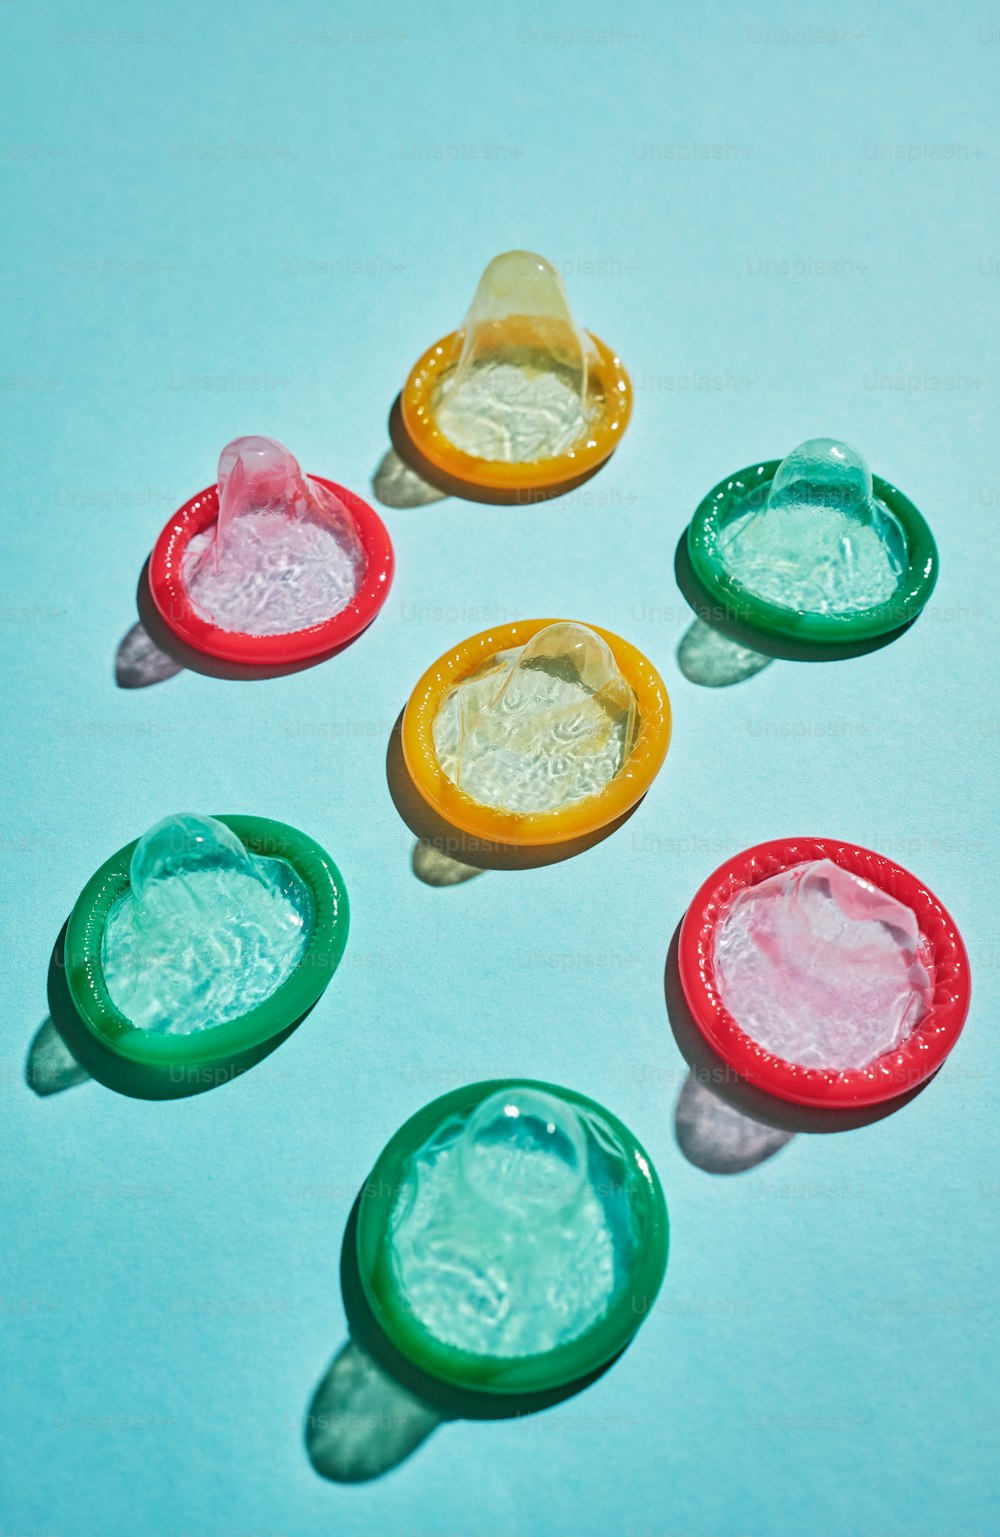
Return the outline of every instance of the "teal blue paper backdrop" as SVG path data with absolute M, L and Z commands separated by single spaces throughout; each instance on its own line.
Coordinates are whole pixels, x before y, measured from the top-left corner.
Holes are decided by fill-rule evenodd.
M 3 933 L 0 1531 L 25 1537 L 376 1537 L 968 1537 L 996 1532 L 997 996 L 995 765 L 997 702 L 997 94 L 1000 18 L 995 6 L 657 5 L 131 5 L 7 0 L 0 7 L 4 299 L 1 606 L 6 740 Z M 518 1074 L 566 1083 L 607 1103 L 649 1147 L 668 1193 L 673 1245 L 664 1293 L 625 1357 L 588 1391 L 533 1420 L 446 1426 L 384 1480 L 349 1490 L 317 1478 L 303 1448 L 303 1419 L 314 1387 L 346 1334 L 337 1258 L 352 1199 L 386 1139 L 419 1105 L 463 1081 Z M 622 353 L 637 390 L 633 423 L 616 458 L 574 496 L 507 511 L 454 500 L 384 514 L 397 549 L 397 582 L 376 625 L 337 660 L 279 681 L 234 684 L 186 673 L 145 691 L 116 689 L 113 666 L 144 559 L 171 510 L 214 478 L 218 450 L 238 433 L 274 434 L 312 470 L 365 492 L 387 444 L 387 410 L 418 353 L 458 323 L 489 257 L 513 245 L 539 250 L 562 267 L 576 317 Z M 767 1164 L 730 1178 L 703 1173 L 680 1154 L 672 1122 L 686 1071 L 663 1008 L 663 959 L 689 896 L 726 854 L 795 831 L 839 836 L 878 848 L 924 876 L 964 928 L 975 972 L 972 1016 L 940 1079 L 899 1114 L 847 1135 L 798 1137 Z M 331 851 L 351 891 L 352 932 L 343 966 L 311 1018 L 255 1070 L 209 1094 L 162 1104 L 125 1098 L 91 1082 L 43 1100 L 23 1080 L 53 942 L 82 884 L 108 855 L 170 810 L 253 812 L 298 825 Z M 451 643 L 495 621 L 549 613 L 587 619 L 628 636 L 663 672 L 675 705 L 675 740 L 662 775 L 628 825 L 576 861 L 435 890 L 417 881 L 383 770 L 388 732 L 420 672 Z M 674 659 L 690 616 L 673 580 L 673 550 L 699 497 L 730 470 L 824 433 L 848 439 L 919 505 L 936 532 L 943 570 L 930 610 L 898 643 L 844 665 L 774 665 L 728 691 L 695 687 Z

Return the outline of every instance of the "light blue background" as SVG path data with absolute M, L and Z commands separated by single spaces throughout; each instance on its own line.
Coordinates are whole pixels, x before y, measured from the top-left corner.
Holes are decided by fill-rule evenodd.
M 999 15 L 995 6 L 588 6 L 342 6 L 61 4 L 0 3 L 5 279 L 2 618 L 7 735 L 3 1030 L 0 1531 L 40 1537 L 373 1533 L 417 1537 L 612 1534 L 630 1537 L 966 1536 L 996 1532 L 997 1013 L 995 865 L 997 386 Z M 625 1358 L 586 1394 L 532 1421 L 442 1428 L 395 1474 L 360 1489 L 324 1484 L 305 1457 L 301 1424 L 312 1389 L 344 1336 L 337 1254 L 351 1199 L 386 1137 L 421 1103 L 460 1081 L 514 1072 L 564 1081 L 607 1102 L 646 1142 L 666 1183 L 674 1240 L 665 1293 Z M 212 479 L 219 448 L 237 433 L 273 433 L 309 468 L 364 491 L 384 450 L 388 407 L 417 353 L 459 321 L 487 259 L 520 244 L 561 263 L 577 318 L 619 349 L 636 381 L 635 418 L 619 455 L 582 493 L 523 510 L 456 502 L 386 514 L 398 556 L 397 582 L 377 625 L 338 660 L 281 681 L 234 685 L 187 673 L 149 691 L 117 691 L 112 667 L 144 558 L 172 508 Z M 901 1113 L 846 1136 L 797 1138 L 772 1163 L 728 1180 L 697 1171 L 677 1151 L 672 1112 L 686 1072 L 666 1021 L 661 979 L 668 940 L 692 892 L 727 853 L 795 831 L 832 834 L 874 846 L 913 867 L 952 909 L 968 940 L 976 982 L 970 1024 L 938 1082 Z M 331 850 L 350 885 L 354 926 L 344 967 L 306 1025 L 256 1071 L 214 1093 L 175 1103 L 132 1102 L 91 1083 L 43 1102 L 22 1080 L 54 936 L 91 870 L 168 810 L 261 812 L 302 826 Z M 577 861 L 438 891 L 416 882 L 382 767 L 390 726 L 426 663 L 491 619 L 573 614 L 630 636 L 665 674 L 675 704 L 675 740 L 663 774 L 628 826 Z M 852 440 L 926 512 L 939 541 L 943 574 L 931 608 L 903 640 L 860 661 L 820 668 L 779 663 L 737 688 L 711 693 L 681 678 L 674 651 L 690 617 L 673 583 L 673 548 L 697 500 L 727 471 L 826 432 Z M 367 41 L 306 41 L 320 29 L 375 29 Z M 813 26 L 837 35 L 801 43 L 779 29 Z

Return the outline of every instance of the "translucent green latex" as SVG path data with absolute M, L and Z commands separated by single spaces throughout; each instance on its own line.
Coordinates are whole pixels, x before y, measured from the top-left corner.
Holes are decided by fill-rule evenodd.
M 102 968 L 110 1000 L 135 1028 L 163 1034 L 185 1034 L 219 1025 L 247 1013 L 271 995 L 291 974 L 305 950 L 311 930 L 311 901 L 303 884 L 286 861 L 253 856 L 230 829 L 214 819 L 186 814 L 168 817 L 153 827 L 137 844 L 131 862 L 129 887 L 109 911 L 102 940 Z
M 390 1266 L 399 1305 L 440 1342 L 484 1357 L 539 1356 L 580 1336 L 605 1315 L 635 1260 L 637 1236 L 621 1172 L 625 1157 L 609 1127 L 565 1101 L 529 1087 L 512 1086 L 485 1100 L 467 1120 L 453 1116 L 409 1160 L 390 1219 Z
M 812 439 L 798 446 L 780 464 L 763 503 L 742 509 L 719 530 L 718 555 L 731 577 L 759 599 L 802 614 L 848 614 L 873 608 L 892 599 L 907 565 L 906 540 L 899 522 L 874 495 L 869 465 L 854 448 L 832 439 Z

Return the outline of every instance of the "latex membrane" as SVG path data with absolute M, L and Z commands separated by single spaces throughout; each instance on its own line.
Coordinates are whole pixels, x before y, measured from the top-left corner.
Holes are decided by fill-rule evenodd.
M 532 252 L 511 251 L 494 259 L 484 272 L 472 304 L 456 340 L 458 350 L 454 365 L 444 373 L 432 404 L 438 428 L 460 450 L 480 459 L 515 463 L 530 463 L 563 455 L 585 435 L 594 407 L 588 392 L 588 374 L 595 357 L 592 340 L 575 325 L 560 275 L 548 261 Z
M 580 624 L 560 621 L 539 631 L 522 649 L 498 652 L 447 694 L 432 724 L 438 762 L 449 779 L 479 803 L 500 810 L 523 814 L 553 810 L 599 793 L 620 770 L 633 744 L 639 723 L 635 695 L 618 670 L 611 649 L 595 632 Z
M 805 1067 L 838 1071 L 865 1067 L 880 1055 L 898 1048 L 925 1014 L 932 996 L 931 961 L 914 913 L 906 905 L 827 859 L 798 864 L 738 893 L 716 928 L 713 968 L 722 1003 L 742 1030 L 769 1053 Z
M 130 885 L 110 909 L 103 934 L 102 961 L 105 983 L 113 1004 L 136 1028 L 164 1035 L 184 1035 L 233 1020 L 260 1004 L 284 982 L 301 959 L 312 931 L 313 909 L 309 892 L 287 861 L 251 855 L 231 830 L 215 819 L 185 814 L 164 818 L 139 841 L 130 864 Z
M 454 1117 L 445 1122 L 411 1158 L 403 1173 L 387 1231 L 388 1257 L 398 1303 L 440 1342 L 480 1355 L 504 1357 L 539 1354 L 578 1337 L 603 1317 L 625 1282 L 639 1244 L 632 1200 L 635 1176 L 615 1133 L 599 1116 L 532 1088 L 513 1086 L 486 1098 L 467 1118 Z
M 291 453 L 271 438 L 252 436 L 233 440 L 221 453 L 218 471 L 219 512 L 215 523 L 191 539 L 184 553 L 182 576 L 192 604 L 202 617 L 228 631 L 258 636 L 292 633 L 322 623 L 342 611 L 356 594 L 364 569 L 363 552 L 351 516 L 332 491 L 305 476 Z
M 763 502 L 740 509 L 720 530 L 718 552 L 730 575 L 754 596 L 798 613 L 845 614 L 861 611 L 892 599 L 907 564 L 906 540 L 900 524 L 874 493 L 871 473 L 863 457 L 847 444 L 831 439 L 813 439 L 799 445 L 781 462 Z

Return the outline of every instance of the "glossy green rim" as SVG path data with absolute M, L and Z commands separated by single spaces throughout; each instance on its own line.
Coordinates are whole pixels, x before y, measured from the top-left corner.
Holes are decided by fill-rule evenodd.
M 105 920 L 113 903 L 129 885 L 130 864 L 138 839 L 123 847 L 95 872 L 78 898 L 67 924 L 64 951 L 67 982 L 72 999 L 85 1025 L 104 1046 L 128 1060 L 162 1066 L 204 1064 L 223 1062 L 274 1037 L 303 1016 L 322 994 L 343 955 L 349 929 L 349 904 L 342 876 L 328 854 L 312 838 L 285 824 L 260 817 L 221 815 L 216 818 L 232 830 L 252 854 L 286 859 L 306 886 L 313 902 L 313 931 L 306 950 L 290 977 L 256 1008 L 229 1022 L 185 1036 L 161 1036 L 135 1028 L 114 1006 L 105 987 L 101 958 Z
M 930 598 L 937 579 L 939 560 L 934 538 L 922 514 L 902 492 L 879 477 L 873 476 L 874 493 L 896 517 L 904 531 L 910 563 L 894 596 L 884 603 L 851 614 L 801 614 L 758 598 L 729 573 L 720 557 L 718 543 L 721 529 L 738 507 L 769 485 L 782 461 L 775 459 L 747 467 L 721 481 L 702 499 L 689 525 L 687 538 L 690 560 L 698 581 L 726 612 L 747 627 L 771 635 L 826 645 L 871 638 L 900 628 L 919 614 Z
M 600 1104 L 574 1091 L 545 1082 L 526 1079 L 496 1079 L 465 1086 L 448 1093 L 422 1108 L 395 1133 L 380 1155 L 360 1196 L 357 1231 L 358 1268 L 365 1295 L 376 1320 L 393 1345 L 423 1372 L 453 1385 L 485 1393 L 506 1394 L 542 1392 L 582 1379 L 613 1359 L 629 1342 L 651 1308 L 664 1277 L 667 1262 L 669 1221 L 663 1191 L 651 1160 L 627 1127 Z M 639 1230 L 638 1253 L 627 1281 L 604 1316 L 582 1335 L 548 1352 L 516 1357 L 484 1356 L 442 1344 L 402 1306 L 393 1287 L 384 1240 L 389 1218 L 407 1162 L 443 1121 L 456 1114 L 469 1113 L 494 1092 L 515 1087 L 532 1088 L 557 1097 L 603 1119 L 614 1132 L 636 1170 L 635 1207 Z

